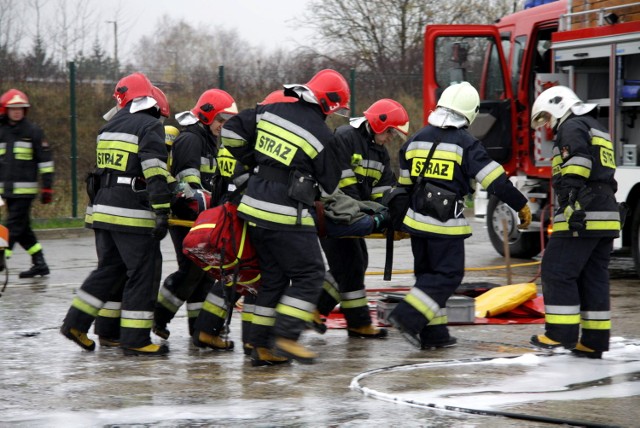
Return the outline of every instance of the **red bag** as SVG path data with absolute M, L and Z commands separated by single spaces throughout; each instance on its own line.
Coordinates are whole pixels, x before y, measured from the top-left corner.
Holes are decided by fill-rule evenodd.
M 244 294 L 248 292 L 255 293 L 260 283 L 260 273 L 257 256 L 254 248 L 250 243 L 247 231 L 247 225 L 237 215 L 237 206 L 229 202 L 206 210 L 200 213 L 183 242 L 183 253 L 210 276 L 217 280 L 222 280 L 226 286 L 237 285 L 237 293 Z

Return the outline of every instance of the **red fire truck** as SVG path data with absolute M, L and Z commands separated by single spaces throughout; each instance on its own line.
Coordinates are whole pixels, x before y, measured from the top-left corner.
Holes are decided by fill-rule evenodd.
M 529 231 L 519 232 L 517 228 L 517 213 L 478 186 L 474 199 L 476 216 L 485 216 L 492 244 L 499 253 L 504 254 L 504 225 L 506 223 L 510 254 L 515 257 L 528 258 L 538 254 L 547 237 L 546 230 L 552 217 L 553 197 L 550 185 L 552 136 L 548 131 L 530 130 L 530 108 L 537 95 L 549 86 L 561 84 L 571 87 L 584 101 L 599 103 L 598 117 L 609 130 L 615 145 L 619 189 L 616 195 L 618 201 L 627 203 L 631 209 L 620 239 L 616 240 L 617 251 L 628 251 L 635 259 L 636 269 L 640 272 L 640 135 L 640 23 L 640 3 L 617 0 L 559 0 L 526 9 L 503 18 L 492 25 L 428 25 L 425 32 L 423 93 L 424 123 L 434 107 L 442 90 L 455 81 L 469 81 L 478 89 L 481 99 L 480 113 L 470 128 L 471 132 L 482 141 L 493 159 L 501 163 L 516 186 L 529 197 L 534 219 Z

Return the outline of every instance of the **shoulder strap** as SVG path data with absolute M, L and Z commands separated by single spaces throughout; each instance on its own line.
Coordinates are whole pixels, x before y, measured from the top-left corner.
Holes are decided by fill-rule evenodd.
M 426 158 L 422 168 L 417 179 L 416 185 L 417 184 L 421 184 L 424 178 L 424 174 L 426 171 L 434 154 L 435 150 L 437 146 L 440 142 L 440 133 L 438 129 L 438 134 L 435 140 L 432 144 L 432 146 Z

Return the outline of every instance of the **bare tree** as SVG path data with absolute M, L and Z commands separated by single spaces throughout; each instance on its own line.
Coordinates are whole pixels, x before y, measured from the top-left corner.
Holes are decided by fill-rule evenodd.
M 54 5 L 56 11 L 52 14 L 53 18 L 49 21 L 46 29 L 47 33 L 46 37 L 52 44 L 52 55 L 55 61 L 62 65 L 73 58 L 78 53 L 91 50 L 98 26 L 99 16 L 96 10 L 92 8 L 91 4 L 89 0 L 57 0 Z
M 425 25 L 429 23 L 489 23 L 510 11 L 511 0 L 474 1 L 470 0 L 398 0 L 393 2 L 386 0 L 314 0 L 310 5 L 304 20 L 304 24 L 314 29 L 317 36 L 313 47 L 305 47 L 317 54 L 329 56 L 336 61 L 340 61 L 365 70 L 389 73 L 415 73 L 421 71 L 422 46 Z
M 0 50 L 8 52 L 17 52 L 23 40 L 25 34 L 24 29 L 25 28 L 24 21 L 26 9 L 23 5 L 21 6 L 12 0 L 0 0 Z

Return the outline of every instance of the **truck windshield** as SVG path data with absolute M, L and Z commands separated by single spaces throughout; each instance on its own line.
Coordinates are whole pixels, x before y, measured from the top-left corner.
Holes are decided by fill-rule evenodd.
M 478 91 L 482 100 L 500 100 L 506 98 L 505 85 L 505 79 L 503 75 L 497 47 L 492 37 L 438 37 L 436 41 L 435 64 L 435 79 L 441 89 L 453 83 L 464 81 L 470 82 Z

